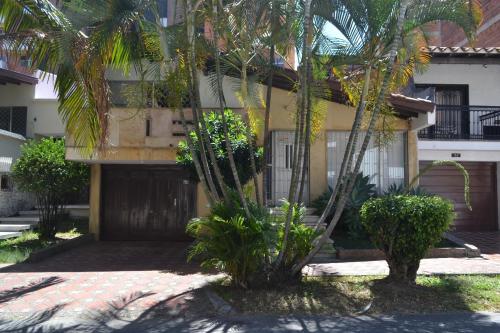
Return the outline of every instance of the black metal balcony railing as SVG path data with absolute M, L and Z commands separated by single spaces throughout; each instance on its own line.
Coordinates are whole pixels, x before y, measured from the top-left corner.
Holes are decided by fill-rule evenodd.
M 500 106 L 448 106 L 438 105 L 436 108 L 436 124 L 419 132 L 419 138 L 423 139 L 438 140 L 500 140 Z

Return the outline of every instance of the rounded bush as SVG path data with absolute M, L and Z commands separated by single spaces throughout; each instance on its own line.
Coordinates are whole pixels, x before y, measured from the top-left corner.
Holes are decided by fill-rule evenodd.
M 426 254 L 429 248 L 439 242 L 443 234 L 449 227 L 455 215 L 452 203 L 438 196 L 417 196 L 416 195 L 389 195 L 371 199 L 364 203 L 360 211 L 362 222 L 375 245 L 385 253 L 390 270 L 390 278 L 397 280 L 402 280 L 413 283 L 415 280 L 420 261 Z

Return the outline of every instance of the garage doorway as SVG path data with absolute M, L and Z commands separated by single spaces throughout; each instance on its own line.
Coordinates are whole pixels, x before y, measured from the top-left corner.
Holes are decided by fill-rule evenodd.
M 102 240 L 171 241 L 182 241 L 190 239 L 185 232 L 187 222 L 196 215 L 196 183 L 190 176 L 189 172 L 176 166 L 104 165 L 102 171 L 101 228 Z
M 498 229 L 497 216 L 497 196 L 496 163 L 484 162 L 460 162 L 466 169 L 469 173 L 470 179 L 470 188 L 472 211 L 467 208 L 464 197 L 464 180 L 463 176 L 459 170 L 452 166 L 441 166 L 432 168 L 420 178 L 420 185 L 428 191 L 451 200 L 454 203 L 457 216 L 454 222 L 454 228 L 458 231 L 494 231 Z M 429 162 L 420 162 L 420 170 L 431 163 Z

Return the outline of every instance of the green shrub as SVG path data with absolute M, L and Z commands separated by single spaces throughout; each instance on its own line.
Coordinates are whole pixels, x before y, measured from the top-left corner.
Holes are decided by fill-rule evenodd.
M 194 219 L 190 221 L 187 227 L 187 233 L 196 238 L 189 254 L 189 261 L 198 256 L 202 261 L 201 265 L 206 268 L 214 268 L 229 275 L 233 283 L 240 287 L 247 288 L 263 284 L 280 282 L 278 278 L 284 278 L 286 274 L 280 275 L 306 256 L 312 248 L 314 239 L 320 234 L 302 223 L 306 208 L 295 206 L 292 211 L 293 215 L 286 249 L 281 267 L 273 267 L 273 263 L 282 248 L 287 207 L 286 202 L 281 208 L 284 214 L 272 215 L 265 209 L 260 208 L 255 202 L 248 200 L 252 218 L 247 218 L 239 204 L 239 200 L 233 198 L 232 203 L 218 203 L 214 205 L 208 217 Z
M 406 185 L 393 183 L 388 187 L 386 191 L 384 191 L 384 195 L 402 195 L 406 194 L 420 196 L 432 196 L 432 194 L 430 193 L 425 189 L 419 186 L 413 187 L 412 186 L 409 190 Z
M 375 184 L 370 183 L 370 176 L 365 176 L 361 173 L 358 173 L 355 179 L 355 183 L 352 191 L 349 197 L 338 224 L 338 229 L 347 230 L 348 234 L 353 238 L 362 238 L 367 236 L 360 219 L 359 211 L 364 202 L 376 195 L 376 188 Z M 325 209 L 333 190 L 330 188 L 310 204 L 318 213 L 322 213 Z M 335 211 L 335 204 L 327 218 L 327 221 L 330 221 Z
M 292 216 L 286 251 L 284 252 L 283 263 L 283 268 L 286 270 L 290 269 L 294 264 L 302 260 L 310 251 L 313 247 L 314 243 L 313 242 L 320 234 L 320 232 L 313 229 L 304 224 L 304 218 L 306 214 L 306 207 L 295 204 L 292 210 Z M 283 248 L 284 229 L 286 220 L 286 215 L 290 205 L 286 200 L 280 208 L 281 214 L 275 217 L 278 232 L 277 247 L 277 253 Z
M 41 213 L 41 218 L 39 226 L 41 239 L 53 239 L 55 236 L 60 206 L 64 203 L 65 196 L 80 192 L 89 183 L 89 169 L 87 165 L 81 163 L 65 160 L 65 144 L 63 139 L 44 138 L 39 141 L 30 141 L 22 146 L 22 152 L 20 157 L 13 166 L 13 176 L 16 184 L 24 191 L 33 193 L 37 200 Z
M 231 110 L 227 109 L 225 113 L 227 121 L 230 140 L 236 166 L 241 183 L 245 184 L 250 180 L 252 176 L 250 147 L 246 136 L 247 126 L 240 115 L 235 113 Z M 234 178 L 230 166 L 226 148 L 225 137 L 222 124 L 222 118 L 219 112 L 214 112 L 204 113 L 204 118 L 207 126 L 207 130 L 221 173 L 226 184 L 231 188 L 236 188 Z M 189 168 L 194 176 L 197 177 L 194 165 L 190 151 L 186 141 L 180 141 L 177 153 L 177 163 Z M 257 172 L 261 172 L 263 153 L 262 148 L 256 148 L 254 151 L 256 162 Z M 190 134 L 193 141 L 196 151 L 199 157 L 199 149 L 198 138 L 193 130 Z M 253 142 L 254 149 L 256 146 L 256 139 L 254 135 Z M 212 167 L 210 159 L 208 159 L 210 167 Z
M 364 203 L 361 209 L 361 218 L 364 226 L 371 238 L 375 246 L 384 251 L 390 270 L 389 277 L 397 281 L 401 281 L 415 283 L 416 275 L 420 261 L 425 255 L 430 247 L 439 242 L 443 233 L 448 229 L 454 217 L 453 206 L 449 201 L 437 196 L 390 195 L 377 198 L 373 198 Z

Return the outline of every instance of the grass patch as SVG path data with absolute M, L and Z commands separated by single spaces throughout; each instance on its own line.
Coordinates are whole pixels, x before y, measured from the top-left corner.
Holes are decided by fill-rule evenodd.
M 500 276 L 419 276 L 415 287 L 405 286 L 397 286 L 387 283 L 383 277 L 364 276 L 360 277 L 353 277 L 305 278 L 302 283 L 281 288 L 250 290 L 238 289 L 228 285 L 227 280 L 221 280 L 213 284 L 214 290 L 223 298 L 239 311 L 248 314 L 309 314 L 350 315 L 357 314 L 366 309 L 368 314 L 415 313 L 425 313 L 471 311 L 489 311 L 496 312 L 500 311 Z
M 23 261 L 34 251 L 49 247 L 65 240 L 71 239 L 79 236 L 88 233 L 88 221 L 85 219 L 66 219 L 59 223 L 55 240 L 49 241 L 39 239 L 39 234 L 35 231 L 24 231 L 20 237 L 3 240 L 0 241 L 0 263 L 17 263 Z

